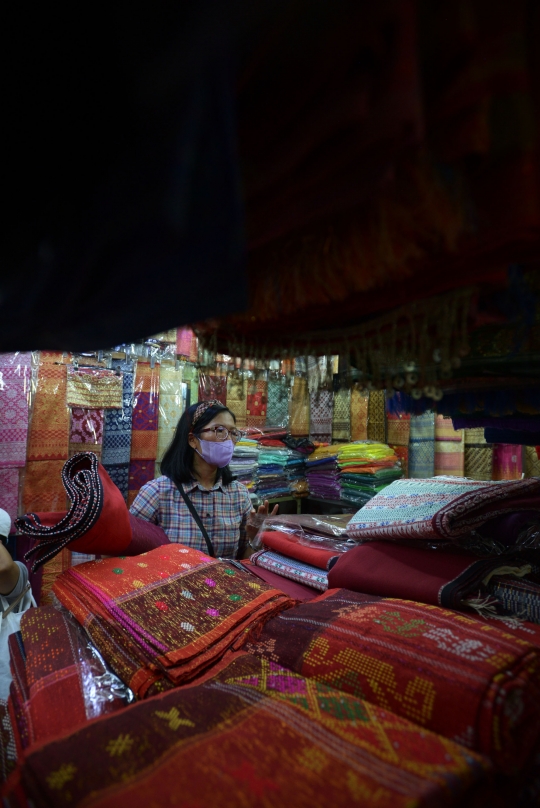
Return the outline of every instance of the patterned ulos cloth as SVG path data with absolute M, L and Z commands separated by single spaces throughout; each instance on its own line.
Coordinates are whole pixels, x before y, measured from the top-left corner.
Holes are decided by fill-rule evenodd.
M 392 483 L 360 509 L 349 524 L 349 536 L 360 539 L 385 539 L 389 540 L 418 539 L 453 540 L 483 525 L 486 521 L 514 512 L 523 510 L 540 511 L 540 479 L 534 478 L 514 481 L 486 482 L 453 477 L 437 477 L 423 480 L 398 480 Z
M 219 663 L 226 651 L 239 648 L 245 642 L 248 629 L 261 625 L 265 620 L 293 604 L 292 600 L 277 590 L 223 562 L 208 557 L 199 551 L 179 544 L 171 544 L 138 556 L 111 558 L 80 565 L 67 571 L 55 582 L 54 591 L 60 601 L 86 629 L 106 661 L 122 680 L 141 698 L 182 683 L 190 682 Z
M 482 787 L 491 768 L 487 759 L 386 710 L 285 669 L 272 662 L 241 653 L 211 679 L 193 687 L 173 691 L 136 704 L 47 745 L 27 750 L 17 783 L 13 781 L 4 798 L 6 808 L 21 808 L 21 791 L 39 807 L 70 808 L 84 804 L 101 808 L 128 805 L 132 808 L 173 804 L 227 808 L 286 805 L 290 808 L 333 806 L 343 808 L 358 804 L 375 808 L 421 808 L 463 805 L 471 788 Z
M 264 549 L 252 555 L 250 560 L 253 564 L 269 571 L 274 572 L 283 577 L 306 585 L 320 591 L 325 591 L 328 586 L 328 575 L 327 571 L 301 561 L 286 556 L 267 549 Z
M 525 766 L 540 737 L 540 649 L 502 630 L 451 611 L 406 600 L 390 599 L 333 589 L 311 601 L 297 606 L 267 623 L 257 641 L 249 644 L 246 649 L 303 675 L 397 713 L 421 726 L 487 755 L 503 773 L 514 774 Z

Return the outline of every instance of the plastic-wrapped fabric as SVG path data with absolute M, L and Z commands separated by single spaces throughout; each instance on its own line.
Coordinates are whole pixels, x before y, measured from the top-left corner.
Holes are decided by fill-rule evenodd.
M 0 469 L 5 468 L 23 467 L 26 462 L 29 416 L 29 403 L 31 386 L 32 366 L 31 353 L 16 353 L 0 354 Z
M 286 805 L 290 808 L 327 805 L 344 808 L 353 802 L 385 808 L 399 808 L 464 805 L 477 786 L 486 785 L 492 767 L 486 758 L 380 707 L 293 672 L 263 658 L 241 653 L 224 661 L 221 670 L 201 684 L 162 694 L 78 730 L 60 741 L 27 750 L 18 779 L 11 782 L 5 797 L 5 808 L 21 808 L 20 794 L 41 807 L 69 808 L 90 801 L 97 806 L 115 804 L 144 808 L 152 802 L 164 806 L 178 799 L 186 806 Z
M 201 372 L 199 374 L 198 401 L 219 400 L 225 407 L 227 402 L 227 378 L 224 376 L 212 375 Z
M 71 407 L 71 421 L 69 451 L 70 457 L 82 451 L 93 451 L 101 462 L 102 456 L 102 451 L 104 420 L 104 409 L 90 409 Z
M 290 413 L 289 428 L 292 436 L 308 436 L 310 431 L 309 394 L 306 379 L 296 376 L 293 383 L 290 405 Z
M 332 438 L 333 393 L 329 390 L 318 390 L 310 393 L 310 439 L 320 442 L 330 442 Z
M 19 491 L 20 473 L 20 469 L 16 467 L 12 468 L 0 468 L 0 507 L 8 513 L 11 519 L 13 524 L 18 514 Z
M 452 477 L 437 477 L 426 480 L 398 480 L 392 483 L 363 507 L 350 522 L 349 533 L 352 537 L 360 539 L 381 539 L 397 541 L 411 539 L 452 541 L 475 530 L 496 517 L 503 517 L 519 511 L 540 511 L 540 479 L 534 478 L 514 481 L 484 482 Z
M 457 610 L 469 608 L 471 600 L 488 593 L 486 587 L 492 575 L 527 573 L 531 568 L 527 561 L 518 553 L 480 559 L 467 553 L 448 550 L 433 552 L 389 542 L 366 542 L 339 557 L 329 571 L 329 588 L 347 588 L 353 591 L 380 596 L 401 598 Z
M 354 441 L 367 439 L 368 417 L 369 392 L 365 390 L 352 389 L 351 394 L 351 440 Z
M 248 427 L 255 427 L 262 428 L 265 426 L 267 414 L 267 397 L 268 383 L 264 380 L 261 379 L 248 382 L 246 407 L 246 419 Z
M 132 700 L 132 695 L 116 676 L 109 671 L 99 653 L 93 648 L 81 627 L 66 613 L 49 606 L 30 610 L 22 617 L 20 635 L 12 635 L 10 642 L 14 697 L 26 729 L 21 735 L 21 747 L 46 741 L 71 731 L 92 719 L 121 709 Z
M 132 416 L 132 432 L 128 486 L 128 506 L 131 505 L 142 485 L 154 478 L 158 443 L 159 389 L 159 366 L 152 368 L 150 363 L 138 361 L 135 378 L 134 401 Z
M 227 408 L 235 415 L 236 425 L 239 429 L 244 429 L 247 425 L 247 406 L 248 380 L 242 378 L 238 379 L 231 375 L 227 380 Z
M 302 541 L 302 535 L 299 531 L 279 530 L 264 530 L 260 537 L 262 546 L 274 552 L 324 570 L 329 570 L 343 552 L 351 548 L 329 549 L 317 545 L 315 541 L 311 540 Z
M 226 563 L 209 558 L 197 550 L 176 543 L 147 552 L 144 557 L 110 558 L 72 568 L 56 581 L 53 590 L 60 601 L 84 627 L 108 664 L 139 698 L 144 698 L 166 689 L 193 681 L 199 676 L 220 665 L 223 655 L 242 646 L 250 629 L 258 627 L 281 610 L 292 606 L 292 601 L 283 594 Z
M 540 683 L 540 649 L 491 625 L 479 623 L 449 610 L 401 599 L 380 598 L 343 589 L 333 589 L 324 595 L 291 609 L 268 623 L 257 642 L 250 643 L 248 650 L 340 691 L 355 695 L 413 721 L 423 728 L 460 742 L 466 747 L 489 756 L 498 769 L 507 774 L 515 774 L 525 767 L 540 738 L 540 705 L 537 694 Z
M 117 409 L 122 407 L 123 386 L 122 381 L 122 375 L 113 370 L 104 368 L 77 368 L 73 366 L 67 366 L 66 403 L 71 407 L 100 409 L 107 408 Z
M 424 479 L 434 476 L 435 450 L 435 415 L 431 411 L 422 415 L 411 415 L 410 424 L 410 432 L 408 474 L 409 478 Z
M 335 441 L 346 441 L 350 440 L 351 430 L 351 391 L 348 389 L 340 389 L 334 393 L 334 398 L 331 439 Z
M 328 587 L 328 574 L 326 571 L 314 566 L 270 550 L 262 549 L 252 555 L 250 559 L 252 563 L 265 569 L 272 571 L 281 576 L 306 585 L 320 591 L 325 591 Z
M 267 409 L 266 426 L 283 427 L 287 427 L 289 422 L 289 388 L 281 381 L 269 380 L 267 395 L 268 396 Z
M 196 362 L 198 357 L 198 341 L 196 336 L 190 327 L 187 327 L 177 329 L 176 353 L 181 356 L 185 357 L 190 362 Z
M 463 430 L 454 430 L 452 420 L 441 415 L 437 415 L 435 419 L 435 446 L 434 473 L 436 476 L 441 475 L 462 477 L 464 473 L 464 439 Z
M 183 395 L 182 369 L 175 366 L 168 366 L 161 362 L 159 373 L 159 406 L 158 425 L 157 464 L 161 463 L 164 454 L 171 443 L 174 436 L 177 424 L 184 410 L 185 401 Z
M 120 369 L 123 375 L 123 403 L 122 408 L 105 410 L 102 458 L 102 463 L 111 478 L 121 491 L 127 502 L 128 490 L 128 479 L 131 450 L 132 428 L 132 417 L 134 398 L 134 369 L 132 364 L 118 360 L 113 360 L 113 367 Z

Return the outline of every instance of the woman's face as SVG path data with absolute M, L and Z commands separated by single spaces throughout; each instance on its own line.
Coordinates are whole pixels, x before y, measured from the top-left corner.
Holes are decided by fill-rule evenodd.
M 223 426 L 229 429 L 233 429 L 235 426 L 235 422 L 233 417 L 229 411 L 223 411 L 217 415 L 206 425 L 198 436 L 191 434 L 189 436 L 189 445 L 195 449 L 200 450 L 199 436 L 204 440 L 213 441 L 217 439 L 212 427 L 219 426 Z

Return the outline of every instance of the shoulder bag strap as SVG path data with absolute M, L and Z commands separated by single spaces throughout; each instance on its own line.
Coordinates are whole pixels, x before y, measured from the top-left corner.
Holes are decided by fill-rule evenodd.
M 192 516 L 199 528 L 206 542 L 208 553 L 211 557 L 215 558 L 215 552 L 213 544 L 205 528 L 193 503 L 183 488 L 183 484 L 179 483 L 178 488 Z

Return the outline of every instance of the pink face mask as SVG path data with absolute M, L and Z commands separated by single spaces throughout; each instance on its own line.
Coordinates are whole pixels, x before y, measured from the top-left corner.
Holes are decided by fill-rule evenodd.
M 228 465 L 232 458 L 234 450 L 234 445 L 232 440 L 218 441 L 209 441 L 199 438 L 201 449 L 200 453 L 196 448 L 195 450 L 206 462 L 219 468 L 223 468 Z

